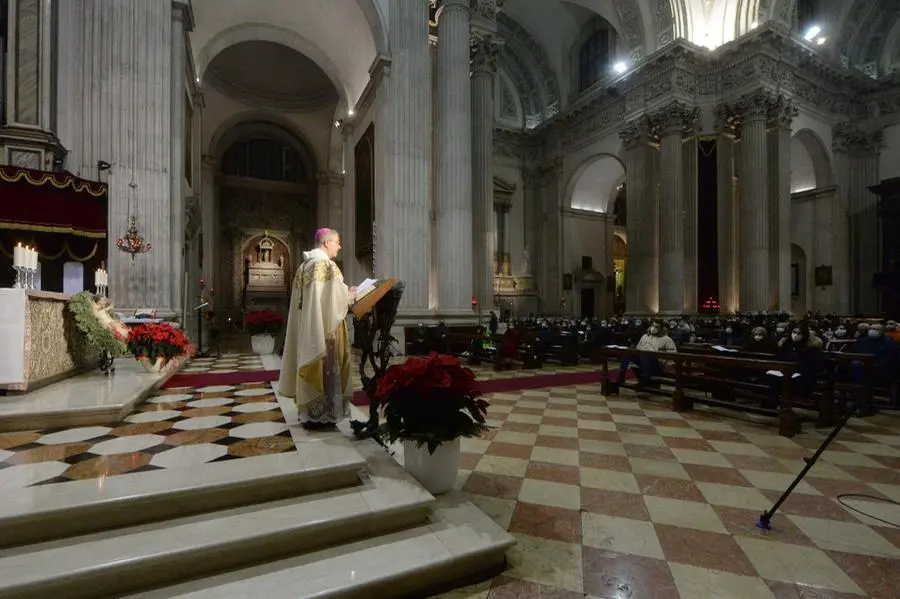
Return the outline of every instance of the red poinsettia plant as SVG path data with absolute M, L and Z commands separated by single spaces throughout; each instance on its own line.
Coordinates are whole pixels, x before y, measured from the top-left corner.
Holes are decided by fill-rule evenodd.
M 412 357 L 402 364 L 391 366 L 377 385 L 375 400 L 384 411 L 384 422 L 380 430 L 390 443 L 400 440 L 417 442 L 418 447 L 427 444 L 430 453 L 434 452 L 440 444 L 462 437 L 477 437 L 489 428 L 485 423 L 488 402 L 481 398 L 481 393 L 476 386 L 475 374 L 454 356 L 432 353 L 426 357 Z
M 247 313 L 245 320 L 246 327 L 251 335 L 256 335 L 265 334 L 276 335 L 279 333 L 283 323 L 283 318 L 280 313 L 270 310 L 260 310 Z
M 158 323 L 134 326 L 129 331 L 127 342 L 128 351 L 137 359 L 146 358 L 151 362 L 155 362 L 158 358 L 162 358 L 166 361 L 190 353 L 190 343 L 182 331 L 169 324 Z

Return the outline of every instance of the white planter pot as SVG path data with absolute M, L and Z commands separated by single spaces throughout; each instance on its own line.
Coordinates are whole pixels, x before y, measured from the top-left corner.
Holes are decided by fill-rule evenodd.
M 251 335 L 251 343 L 252 351 L 256 354 L 262 355 L 271 354 L 274 352 L 275 339 L 273 335 L 267 334 Z
M 444 493 L 452 489 L 456 481 L 460 462 L 460 438 L 441 444 L 433 454 L 429 453 L 427 444 L 419 447 L 412 441 L 403 441 L 405 469 L 428 491 L 434 495 Z
M 158 357 L 153 363 L 148 357 L 143 357 L 138 360 L 146 370 L 151 373 L 159 373 L 163 371 L 167 365 L 166 359 L 162 357 Z

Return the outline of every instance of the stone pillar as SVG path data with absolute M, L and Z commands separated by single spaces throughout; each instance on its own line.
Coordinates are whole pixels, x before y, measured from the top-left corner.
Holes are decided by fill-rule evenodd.
M 316 227 L 327 227 L 338 231 L 344 237 L 349 236 L 342 230 L 343 224 L 343 193 L 344 177 L 339 173 L 328 171 L 320 171 L 316 175 L 318 185 L 317 192 L 317 204 Z
M 733 315 L 738 309 L 738 299 L 739 249 L 737 243 L 738 212 L 735 194 L 735 143 L 736 137 L 735 118 L 724 105 L 716 108 L 717 186 L 717 220 L 719 300 L 721 312 Z
M 686 123 L 685 138 L 683 148 L 684 218 L 684 314 L 697 314 L 699 309 L 698 297 L 698 150 L 696 124 L 699 116 L 695 110 L 691 112 Z
M 56 52 L 54 41 L 56 33 L 55 14 L 52 0 L 16 0 L 9 3 L 5 64 L 2 70 L 7 80 L 0 83 L 5 89 L 5 126 L 0 134 L 0 157 L 4 157 L 8 150 L 10 164 L 38 170 L 53 170 L 53 158 L 63 154 L 59 141 L 54 134 L 56 123 L 54 111 L 56 91 L 53 79 Z
M 659 235 L 660 230 L 659 205 L 659 187 L 657 182 L 658 140 L 649 120 L 643 118 L 627 124 L 620 134 L 624 145 L 627 194 L 627 220 L 628 256 L 626 262 L 626 309 L 628 313 L 644 315 L 657 313 L 659 308 Z
M 495 236 L 496 227 L 493 194 L 493 135 L 494 113 L 493 90 L 498 44 L 490 37 L 472 38 L 471 45 L 472 129 L 472 204 L 473 260 L 472 267 L 474 295 L 483 307 L 492 306 L 494 301 L 493 284 L 493 262 L 495 254 L 499 255 L 501 265 L 503 249 L 500 235 Z
M 533 167 L 525 167 L 523 173 L 523 251 L 527 252 L 526 271 L 521 274 L 526 275 L 532 275 L 540 270 L 536 267 L 538 263 L 542 220 L 541 216 L 542 212 L 541 200 L 539 192 L 540 180 L 540 170 Z
M 855 313 L 872 314 L 879 311 L 879 295 L 872 287 L 874 274 L 880 269 L 880 255 L 878 225 L 878 197 L 867 188 L 879 182 L 878 163 L 883 134 L 879 131 L 868 131 L 844 122 L 833 129 L 833 141 L 840 210 L 845 210 L 848 216 L 849 262 L 849 282 L 851 311 Z
M 791 302 L 791 227 L 791 154 L 790 145 L 792 120 L 800 112 L 791 100 L 779 95 L 770 104 L 768 118 L 768 166 L 770 221 L 770 309 L 790 312 Z
M 381 68 L 373 76 L 381 78 L 375 134 L 377 172 L 391 175 L 376 178 L 377 271 L 375 276 L 396 278 L 406 283 L 397 324 L 403 324 L 405 316 L 415 319 L 426 316 L 429 305 L 431 176 L 431 91 L 427 83 L 432 78 L 428 44 L 428 5 L 424 2 L 409 2 L 405 0 L 390 0 L 388 15 L 391 34 L 391 62 L 389 68 Z M 468 48 L 466 43 L 463 71 L 468 82 Z
M 218 208 L 216 194 L 216 186 L 215 182 L 216 164 L 215 158 L 210 155 L 203 155 L 200 176 L 201 229 L 203 237 L 203 244 L 202 248 L 203 256 L 203 277 L 209 287 L 216 287 L 215 266 L 217 259 L 215 241 L 218 234 L 216 223 L 217 217 L 216 213 Z
M 436 182 L 436 263 L 437 307 L 442 316 L 471 317 L 473 251 L 472 244 L 472 108 L 469 62 L 470 17 L 468 0 L 442 0 L 437 12 L 438 26 L 437 65 L 437 124 L 435 154 Z M 421 82 L 411 81 L 410 85 L 421 85 Z M 423 47 L 423 57 L 428 55 Z
M 676 315 L 684 312 L 685 294 L 685 232 L 686 226 L 683 137 L 686 125 L 693 114 L 693 110 L 678 102 L 672 102 L 652 118 L 659 128 L 660 142 L 659 158 L 660 166 L 659 211 L 659 313 L 667 315 Z
M 771 209 L 768 194 L 767 134 L 766 127 L 769 102 L 768 93 L 755 92 L 740 100 L 737 106 L 742 122 L 740 171 L 739 234 L 739 309 L 743 312 L 757 312 L 771 309 L 769 291 L 771 287 L 770 248 Z
M 184 283 L 186 268 L 185 217 L 185 158 L 184 154 L 185 142 L 186 92 L 185 83 L 186 75 L 185 58 L 187 38 L 187 32 L 193 29 L 193 20 L 189 3 L 174 0 L 171 4 L 172 15 L 170 60 L 171 64 L 170 92 L 171 96 L 170 140 L 170 161 L 169 165 L 170 185 L 170 218 L 171 268 L 170 275 L 172 279 L 171 294 L 171 301 L 177 312 L 184 306 Z M 188 282 L 192 286 L 197 282 Z

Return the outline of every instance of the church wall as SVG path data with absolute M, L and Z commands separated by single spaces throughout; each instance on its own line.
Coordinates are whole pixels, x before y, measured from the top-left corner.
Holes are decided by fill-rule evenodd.
M 524 196 L 522 171 L 520 167 L 501 160 L 495 160 L 494 169 L 494 175 L 517 186 L 512 197 L 512 205 L 507 217 L 507 247 L 510 254 L 510 261 L 512 275 L 521 275 L 521 265 L 526 236 L 525 231 L 525 212 L 526 208 Z
M 881 179 L 886 179 L 896 177 L 900 177 L 900 123 L 885 129 L 883 133 L 883 144 L 879 160 L 880 160 L 879 174 Z
M 605 279 L 611 272 L 613 262 L 612 251 L 614 227 L 612 217 L 602 213 L 565 209 L 563 220 L 563 266 L 562 271 L 573 275 L 573 288 L 567 295 L 568 309 L 563 312 L 577 316 L 582 316 L 581 294 L 582 289 L 589 288 L 594 290 L 594 316 L 607 316 L 612 313 L 612 293 L 607 291 Z M 592 272 L 582 272 L 582 256 L 589 256 L 592 260 Z
M 816 211 L 815 197 L 804 194 L 795 194 L 792 199 L 791 222 L 791 244 L 798 246 L 802 250 L 806 257 L 803 271 L 800 278 L 802 287 L 799 298 L 792 293 L 790 310 L 795 314 L 802 313 L 812 307 L 810 300 L 812 296 L 810 285 L 812 281 L 812 264 L 816 263 L 818 257 L 814 254 L 816 231 L 815 233 Z M 792 252 L 792 266 L 794 262 L 796 252 Z

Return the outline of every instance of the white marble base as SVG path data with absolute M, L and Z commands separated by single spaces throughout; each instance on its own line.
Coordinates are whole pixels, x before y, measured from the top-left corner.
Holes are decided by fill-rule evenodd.
M 21 395 L 0 396 L 0 432 L 23 430 L 39 430 L 48 428 L 116 424 L 133 411 L 134 407 L 171 377 L 178 370 L 173 368 L 161 373 L 149 373 L 132 357 L 116 359 L 115 363 L 116 373 L 108 376 L 96 369 Z

